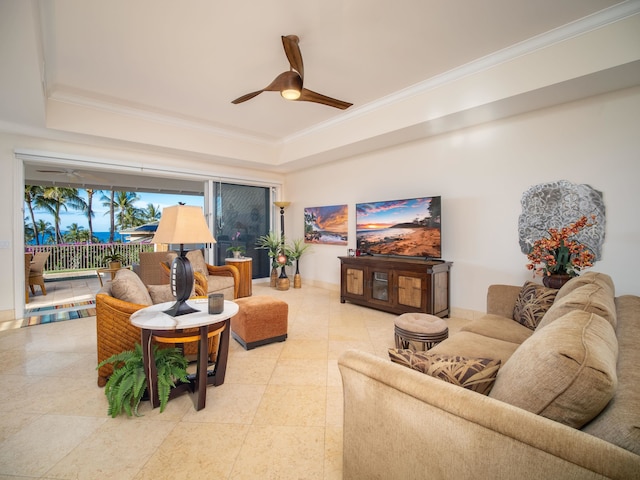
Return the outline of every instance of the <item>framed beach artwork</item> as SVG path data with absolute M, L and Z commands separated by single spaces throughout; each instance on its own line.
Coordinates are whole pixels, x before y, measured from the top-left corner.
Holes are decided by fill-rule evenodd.
M 347 245 L 348 237 L 348 205 L 337 205 L 335 206 L 312 207 L 304 209 L 305 235 L 304 239 L 305 243 L 343 245 Z

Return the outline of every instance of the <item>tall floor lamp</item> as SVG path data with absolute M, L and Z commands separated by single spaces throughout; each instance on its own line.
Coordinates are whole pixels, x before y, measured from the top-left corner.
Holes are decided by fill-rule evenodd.
M 174 317 L 198 311 L 186 303 L 192 292 L 194 279 L 193 270 L 184 250 L 184 244 L 210 244 L 216 242 L 208 227 L 201 208 L 197 206 L 178 205 L 163 209 L 160 221 L 152 242 L 166 244 L 180 244 L 180 255 L 175 258 L 171 267 L 170 282 L 172 293 L 176 298 L 176 303 L 164 312 Z
M 285 238 L 284 215 L 284 209 L 291 204 L 290 202 L 282 201 L 278 201 L 273 204 L 280 208 L 280 213 L 281 221 L 280 219 L 281 229 L 281 246 L 280 253 L 277 258 L 277 262 L 281 264 L 281 272 L 279 278 L 283 279 L 287 279 L 285 268 L 287 260 L 285 249 Z

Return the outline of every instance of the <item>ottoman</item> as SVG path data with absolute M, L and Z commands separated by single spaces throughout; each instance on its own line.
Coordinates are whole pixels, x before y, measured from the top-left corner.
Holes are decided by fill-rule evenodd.
M 270 343 L 285 341 L 287 337 L 288 319 L 288 303 L 269 296 L 252 296 L 233 300 L 239 305 L 239 312 L 231 320 L 231 333 L 234 339 L 238 342 L 247 350 Z
M 396 348 L 401 349 L 410 348 L 410 342 L 415 342 L 422 343 L 423 350 L 428 350 L 448 337 L 448 327 L 446 321 L 436 316 L 427 314 L 417 313 L 406 313 L 397 317 L 394 322 L 395 328 L 395 338 Z

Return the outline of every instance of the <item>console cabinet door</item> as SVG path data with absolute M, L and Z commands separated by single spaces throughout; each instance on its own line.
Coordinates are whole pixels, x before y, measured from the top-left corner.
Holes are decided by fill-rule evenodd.
M 397 289 L 396 304 L 402 307 L 407 311 L 424 312 L 427 307 L 426 303 L 427 297 L 426 293 L 427 289 L 427 275 L 423 273 L 404 271 L 398 271 L 396 274 L 396 287 Z
M 383 268 L 369 267 L 367 270 L 367 280 L 366 284 L 369 294 L 368 299 L 369 303 L 380 305 L 392 305 L 394 300 L 392 294 L 392 271 Z
M 342 264 L 342 276 L 343 280 L 342 285 L 342 290 L 341 294 L 343 298 L 354 298 L 365 299 L 365 268 L 360 268 L 350 265 Z

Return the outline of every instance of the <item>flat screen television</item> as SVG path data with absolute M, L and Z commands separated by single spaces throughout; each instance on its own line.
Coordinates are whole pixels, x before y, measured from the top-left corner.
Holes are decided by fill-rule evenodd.
M 409 199 L 356 204 L 356 231 L 357 249 L 366 254 L 377 255 L 423 257 L 430 259 L 441 259 L 441 196 L 434 196 Z

